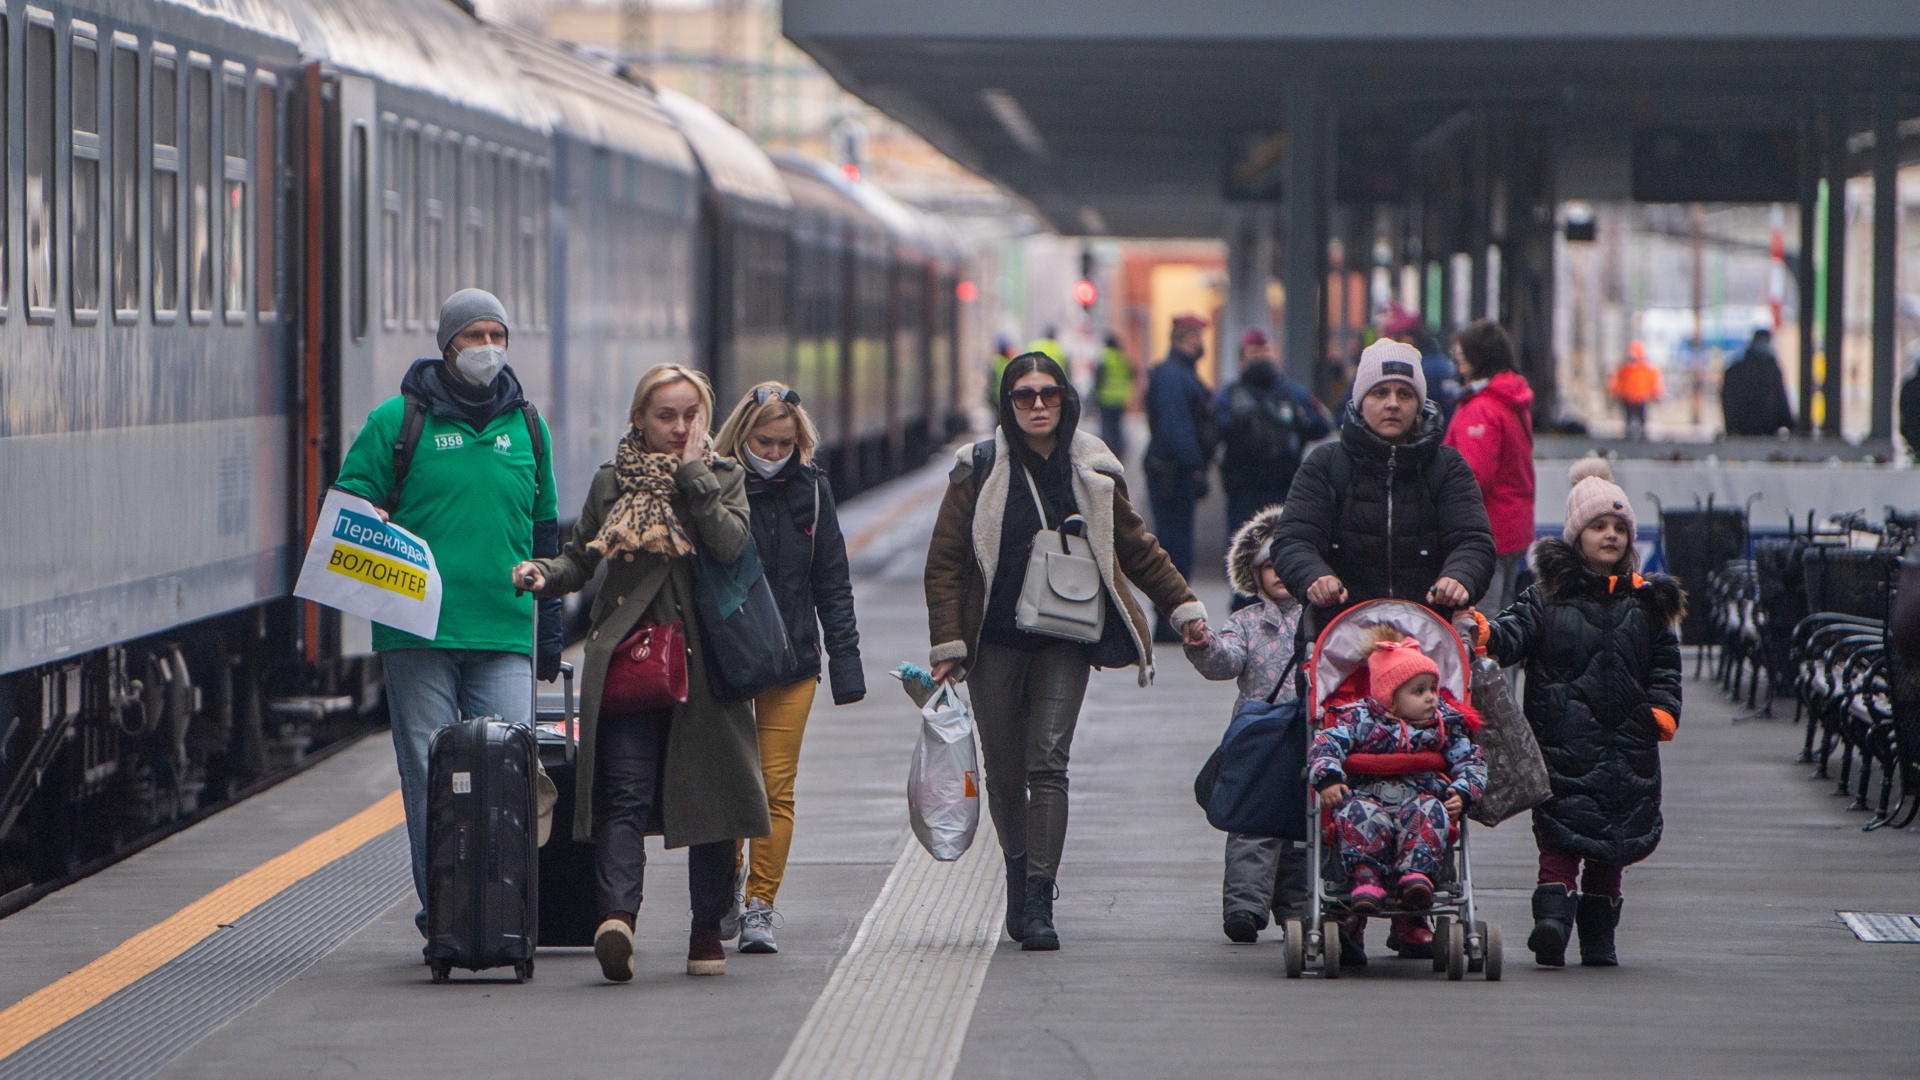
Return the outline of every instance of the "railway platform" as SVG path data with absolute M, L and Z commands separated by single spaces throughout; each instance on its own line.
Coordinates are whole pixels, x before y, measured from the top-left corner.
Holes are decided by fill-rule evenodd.
M 655 849 L 632 984 L 605 984 L 589 950 L 544 950 L 530 983 L 465 975 L 435 986 L 420 960 L 389 743 L 377 734 L 290 780 L 0 922 L 0 1078 L 608 1077 L 1116 1078 L 1430 1075 L 1444 1077 L 1887 1077 L 1912 1075 L 1920 1034 L 1912 1021 L 1913 947 L 1856 941 L 1835 910 L 1906 912 L 1920 895 L 1920 834 L 1895 828 L 1870 833 L 1793 760 L 1801 729 L 1725 703 L 1710 679 L 1690 680 L 1680 736 L 1665 752 L 1667 834 L 1658 853 L 1629 872 L 1618 970 L 1536 969 L 1524 949 L 1534 857 L 1524 818 L 1475 835 L 1476 884 L 1507 939 L 1506 979 L 1449 984 L 1426 963 L 1381 958 L 1344 981 L 1285 980 L 1275 934 L 1252 946 L 1230 944 L 1219 931 L 1220 838 L 1192 802 L 1191 778 L 1219 737 L 1234 691 L 1199 679 L 1178 655 L 1160 651 L 1156 684 L 1142 691 L 1125 672 L 1095 676 L 1074 748 L 1074 818 L 1061 876 L 1060 953 L 1023 953 L 1000 935 L 999 859 L 989 825 L 958 864 L 933 864 L 907 830 L 902 786 L 918 717 L 884 672 L 925 652 L 920 566 L 944 469 L 937 464 L 850 502 L 843 519 L 853 544 L 870 698 L 813 717 L 800 770 L 796 843 L 780 902 L 779 956 L 731 956 L 725 978 L 685 977 L 684 857 Z M 1200 584 L 1209 606 L 1225 609 L 1217 572 Z

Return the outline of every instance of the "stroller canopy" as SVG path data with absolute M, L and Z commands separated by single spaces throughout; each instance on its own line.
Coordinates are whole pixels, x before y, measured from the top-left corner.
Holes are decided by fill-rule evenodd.
M 1311 712 L 1317 717 L 1351 676 L 1365 669 L 1366 654 L 1370 649 L 1369 631 L 1383 623 L 1420 643 L 1421 651 L 1438 665 L 1438 687 L 1461 705 L 1469 705 L 1470 655 L 1464 642 L 1445 618 L 1423 604 L 1397 599 L 1379 599 L 1360 603 L 1345 610 L 1325 626 L 1315 644 L 1310 668 Z M 1361 696 L 1366 692 L 1364 678 L 1359 682 Z

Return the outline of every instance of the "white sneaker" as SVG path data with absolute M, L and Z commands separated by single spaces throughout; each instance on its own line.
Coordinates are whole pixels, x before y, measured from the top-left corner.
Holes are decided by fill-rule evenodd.
M 749 901 L 741 917 L 738 949 L 740 953 L 773 954 L 779 952 L 772 933 L 779 914 L 764 902 L 756 898 Z

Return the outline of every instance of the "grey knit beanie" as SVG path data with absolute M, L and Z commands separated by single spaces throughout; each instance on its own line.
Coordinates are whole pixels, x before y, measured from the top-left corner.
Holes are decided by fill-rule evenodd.
M 467 288 L 456 292 L 445 301 L 440 310 L 438 329 L 436 335 L 437 345 L 443 354 L 456 336 L 474 322 L 486 319 L 496 320 L 510 332 L 510 326 L 504 306 L 491 292 L 475 288 Z

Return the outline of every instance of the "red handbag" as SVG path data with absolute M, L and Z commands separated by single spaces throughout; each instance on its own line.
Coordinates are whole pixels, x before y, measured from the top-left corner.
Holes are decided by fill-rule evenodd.
M 600 703 L 601 713 L 633 713 L 666 708 L 685 703 L 688 697 L 687 654 L 684 621 L 677 619 L 661 625 L 648 616 L 644 618 L 616 649 L 606 673 Z

